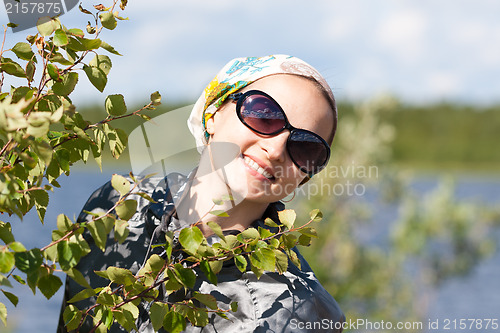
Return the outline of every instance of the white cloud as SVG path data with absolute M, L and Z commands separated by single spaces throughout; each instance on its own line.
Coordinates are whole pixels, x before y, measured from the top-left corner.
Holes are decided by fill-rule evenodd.
M 497 17 L 500 10 L 500 2 L 489 0 L 452 0 L 411 2 L 396 0 L 365 0 L 304 2 L 283 0 L 255 0 L 251 4 L 232 0 L 207 1 L 203 0 L 177 1 L 152 0 L 147 2 L 130 1 L 124 15 L 130 17 L 130 21 L 120 22 L 116 30 L 103 32 L 101 37 L 122 53 L 123 57 L 112 57 L 113 67 L 105 93 L 121 93 L 138 101 L 155 89 L 174 99 L 195 98 L 204 86 L 228 60 L 234 57 L 278 53 L 293 54 L 316 66 L 326 77 L 340 96 L 365 97 L 389 90 L 398 96 L 418 100 L 464 96 L 468 98 L 498 100 L 498 78 L 500 74 L 500 21 Z M 74 95 L 75 102 L 102 99 L 94 88 L 85 82 Z M 68 27 L 84 26 L 89 18 L 76 9 L 61 17 Z M 8 34 L 6 45 L 12 45 L 34 30 L 24 33 Z M 81 82 L 87 81 L 82 71 Z
M 420 9 L 410 8 L 404 8 L 392 11 L 385 16 L 380 18 L 379 24 L 375 32 L 375 42 L 383 49 L 385 54 L 391 54 L 397 56 L 399 62 L 407 64 L 413 64 L 421 59 L 425 52 L 426 40 L 429 37 L 428 32 L 428 18 Z
M 438 98 L 443 97 L 454 96 L 458 96 L 463 91 L 462 80 L 459 75 L 453 72 L 442 72 L 436 71 L 429 74 L 426 78 L 424 87 L 426 87 L 427 93 L 431 92 Z

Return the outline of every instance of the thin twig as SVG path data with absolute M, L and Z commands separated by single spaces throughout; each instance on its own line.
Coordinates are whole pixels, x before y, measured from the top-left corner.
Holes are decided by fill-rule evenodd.
M 4 27 L 4 30 L 2 44 L 0 50 L 0 59 L 2 58 L 3 52 L 4 47 L 6 38 L 7 27 Z M 0 85 L 0 93 L 1 91 L 3 86 L 4 78 L 4 74 L 3 70 L 1 74 Z

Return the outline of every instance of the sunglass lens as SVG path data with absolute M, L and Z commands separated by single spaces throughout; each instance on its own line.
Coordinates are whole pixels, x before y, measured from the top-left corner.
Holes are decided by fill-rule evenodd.
M 288 140 L 287 147 L 290 156 L 297 166 L 303 171 L 307 173 L 317 173 L 324 167 L 328 160 L 329 154 L 329 149 L 323 141 L 317 136 L 309 132 L 298 130 L 294 130 L 291 134 Z
M 273 134 L 278 132 L 284 128 L 285 124 L 284 114 L 276 103 L 265 96 L 261 95 L 249 95 L 244 101 L 241 106 L 240 112 L 240 116 L 243 122 L 252 129 L 262 134 Z

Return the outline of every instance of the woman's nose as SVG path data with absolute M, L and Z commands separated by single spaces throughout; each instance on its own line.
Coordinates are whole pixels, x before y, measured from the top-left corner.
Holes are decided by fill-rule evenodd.
M 286 160 L 286 153 L 287 155 L 286 146 L 286 142 L 290 133 L 288 130 L 286 130 L 276 135 L 263 139 L 263 148 L 267 153 L 269 160 L 276 161 L 282 163 Z

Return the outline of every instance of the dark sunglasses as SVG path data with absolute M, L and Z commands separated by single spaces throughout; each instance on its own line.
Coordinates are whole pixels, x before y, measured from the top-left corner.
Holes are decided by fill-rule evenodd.
M 326 165 L 329 159 L 330 153 L 330 148 L 327 142 L 318 135 L 310 131 L 293 127 L 289 122 L 284 111 L 276 101 L 269 95 L 259 90 L 251 90 L 244 93 L 234 93 L 227 97 L 237 102 L 236 109 L 237 115 L 241 122 L 250 129 L 255 132 L 264 135 L 275 135 L 285 130 L 289 130 L 290 134 L 286 143 L 286 148 L 289 155 L 294 164 L 302 171 L 310 176 L 310 177 L 322 170 Z

